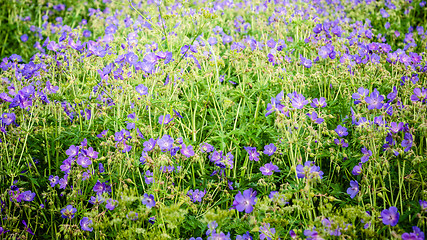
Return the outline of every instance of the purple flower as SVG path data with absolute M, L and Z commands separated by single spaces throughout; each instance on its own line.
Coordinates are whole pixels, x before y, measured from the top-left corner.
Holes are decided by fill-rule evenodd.
M 233 207 L 230 209 L 235 209 L 240 212 L 245 211 L 245 213 L 251 213 L 253 210 L 253 205 L 255 205 L 257 200 L 256 196 L 258 192 L 254 191 L 251 187 L 243 192 L 243 194 L 239 191 L 240 192 L 236 194 L 235 199 L 233 202 Z
M 102 183 L 98 180 L 95 185 L 94 184 L 93 191 L 97 194 L 101 194 L 105 192 L 111 192 L 111 187 L 106 184 L 105 182 L 103 183 Z
M 75 156 L 79 153 L 79 147 L 75 146 L 76 145 L 71 145 L 67 151 L 66 149 L 66 154 L 71 158 Z
M 320 97 L 318 100 L 318 98 L 314 98 L 312 101 L 311 106 L 314 108 L 322 107 L 326 107 L 327 106 L 326 99 L 324 97 Z
M 246 150 L 249 155 L 249 160 L 254 161 L 259 161 L 259 154 L 256 150 L 256 147 L 244 147 L 245 151 Z
M 357 181 L 355 181 L 351 180 L 350 182 L 350 186 L 347 190 L 347 194 L 349 194 L 352 199 L 356 196 L 359 191 L 359 186 Z
M 369 94 L 369 90 L 362 87 L 359 88 L 357 93 L 353 93 L 352 96 L 352 98 L 356 100 L 354 103 L 357 104 L 359 103 L 366 98 Z
M 200 147 L 200 151 L 206 153 L 214 151 L 214 147 L 211 145 L 205 142 L 201 144 Z
M 365 99 L 368 104 L 368 109 L 370 110 L 377 109 L 381 109 L 383 105 L 382 101 L 384 100 L 384 96 L 380 95 L 377 89 L 375 88 L 373 92 L 370 95 L 370 96 Z
M 304 230 L 304 235 L 307 237 L 306 240 L 319 240 L 324 239 L 320 237 L 318 233 L 318 232 L 313 229 L 312 231 L 310 230 Z
M 15 113 L 4 113 L 2 116 L 2 123 L 6 125 L 10 125 L 10 124 L 15 122 L 16 118 L 16 117 Z
M 414 226 L 412 227 L 413 231 L 412 233 L 403 233 L 401 237 L 402 237 L 402 240 L 424 240 L 425 238 L 424 233 L 416 226 Z
M 289 234 L 292 239 L 295 239 L 297 236 L 294 230 L 290 230 Z
M 110 198 L 111 199 L 106 200 L 106 205 L 105 207 L 109 210 L 111 211 L 115 209 L 115 208 L 118 204 L 118 201 L 116 200 L 114 200 Z
M 142 84 L 141 84 L 137 86 L 136 86 L 135 90 L 142 96 L 143 95 L 147 95 L 148 93 L 148 88 Z
M 323 118 L 319 118 L 316 112 L 314 111 L 310 114 L 311 113 L 307 113 L 307 116 L 309 116 L 312 122 L 317 123 L 315 124 L 320 124 L 324 122 L 324 119 Z
M 348 135 L 347 128 L 344 127 L 340 125 L 338 125 L 336 129 L 335 130 L 335 131 L 338 135 L 339 137 L 343 137 Z
M 202 191 L 201 191 L 197 189 L 196 190 L 192 191 L 194 190 L 189 190 L 187 193 L 187 195 L 191 198 L 193 202 L 202 202 L 202 198 L 205 196 L 206 192 L 206 190 Z
M 409 151 L 412 146 L 413 142 L 413 136 L 408 132 L 406 132 L 404 136 L 404 139 L 401 144 L 402 147 L 405 147 L 404 151 L 407 152 Z
M 419 204 L 420 204 L 422 212 L 423 211 L 427 211 L 427 201 L 421 200 L 419 200 Z
M 92 160 L 91 162 L 90 158 L 86 157 L 82 155 L 80 155 L 77 160 L 77 164 L 78 164 L 84 168 L 86 168 L 92 164 Z
M 370 156 L 372 156 L 372 151 L 367 149 L 368 148 L 363 147 L 361 150 L 362 153 L 364 154 L 361 159 L 361 162 L 364 163 L 368 161 Z
M 342 146 L 344 148 L 348 147 L 348 143 L 344 141 L 346 140 L 344 139 L 334 139 L 334 143 L 339 146 Z
M 275 165 L 270 162 L 270 163 L 265 164 L 264 166 L 260 167 L 260 171 L 261 171 L 263 175 L 272 175 L 274 171 L 275 172 L 280 172 L 279 168 Z
M 397 133 L 401 131 L 402 131 L 404 124 L 403 122 L 398 123 L 394 122 L 391 122 L 389 128 L 392 133 Z
M 419 89 L 421 88 L 415 88 L 413 91 L 414 94 L 410 96 L 411 101 L 415 102 L 419 101 L 424 102 L 426 100 L 427 96 L 427 89 L 425 88 Z
M 352 174 L 356 176 L 361 174 L 362 170 L 362 163 L 357 164 L 359 165 L 354 166 L 353 171 L 352 169 Z
M 22 42 L 26 42 L 28 39 L 28 35 L 27 34 L 23 34 L 23 36 L 22 34 L 20 38 Z
M 312 65 L 312 61 L 310 59 L 304 58 L 301 54 L 300 56 L 300 65 L 302 65 L 307 68 L 310 68 Z
M 145 174 L 145 182 L 146 184 L 150 184 L 154 182 L 153 173 L 148 170 L 147 170 Z
M 212 221 L 214 222 L 209 223 L 207 227 L 208 227 L 208 230 L 206 231 L 206 235 L 208 235 L 208 236 L 212 234 L 213 233 L 215 233 L 215 229 L 219 226 L 218 225 L 216 221 Z
M 91 220 L 87 217 L 83 217 L 80 221 L 80 225 L 82 230 L 84 231 L 88 231 L 92 232 L 93 230 L 93 228 L 89 226 L 93 225 L 92 224 L 92 220 Z
M 104 202 L 105 200 L 105 198 L 100 194 L 95 195 L 97 196 L 91 196 L 89 200 L 89 204 L 90 203 L 94 205 L 98 205 Z
M 50 185 L 52 188 L 56 186 L 56 183 L 57 185 L 59 181 L 59 177 L 57 176 L 50 175 L 49 177 Z
M 382 219 L 383 224 L 392 226 L 396 226 L 399 220 L 399 213 L 397 208 L 393 206 L 388 209 L 386 209 L 381 212 L 381 216 L 380 219 Z
M 157 143 L 160 148 L 162 151 L 163 152 L 169 151 L 172 148 L 173 144 L 174 141 L 172 137 L 168 135 L 164 135 L 161 139 L 157 140 Z
M 159 118 L 159 124 L 165 124 L 165 125 L 171 122 L 173 119 L 170 114 L 168 114 L 164 116 L 162 114 Z
M 252 236 L 250 234 L 248 230 L 246 233 L 242 235 L 238 235 L 236 236 L 236 240 L 253 240 Z M 202 240 L 201 238 L 200 240 Z
M 155 140 L 152 138 L 148 139 L 150 140 L 144 142 L 143 144 L 144 148 L 143 150 L 146 152 L 148 152 L 152 150 L 155 146 L 156 144 L 156 140 Z
M 273 239 L 273 237 L 275 234 L 275 228 L 270 228 L 270 224 L 268 223 L 263 223 L 259 230 L 260 232 L 260 236 L 258 237 L 262 240 L 265 239 L 269 240 Z
M 147 208 L 151 208 L 155 206 L 156 204 L 155 199 L 154 201 L 154 196 L 151 194 L 149 195 L 146 193 L 145 192 L 143 197 L 144 197 L 142 201 L 143 204 L 146 205 Z
M 30 202 L 34 200 L 36 194 L 32 192 L 29 189 L 28 191 L 22 192 L 21 195 L 21 199 L 24 201 Z
M 305 99 L 305 97 L 301 94 L 299 94 L 295 92 L 294 94 L 293 92 L 293 96 L 291 100 L 292 106 L 297 109 L 303 109 L 303 107 L 309 103 L 309 101 Z
M 276 146 L 272 143 L 269 144 L 265 146 L 264 145 L 264 149 L 263 153 L 269 156 L 272 156 L 275 152 L 277 150 Z
M 182 146 L 181 151 L 180 149 L 182 155 L 186 156 L 188 158 L 195 155 L 194 154 L 193 146 L 189 145 L 187 146 L 184 144 L 182 144 Z
M 322 179 L 324 174 L 323 171 L 320 171 L 320 167 L 319 167 L 313 164 L 315 163 L 311 161 L 306 161 L 304 165 L 304 166 L 300 164 L 296 167 L 297 178 L 305 178 L 309 179 L 319 176 L 321 180 Z
M 67 218 L 69 219 L 73 219 L 74 217 L 74 215 L 77 211 L 78 210 L 71 205 L 67 205 L 65 208 L 60 211 L 62 215 L 62 218 L 67 219 Z

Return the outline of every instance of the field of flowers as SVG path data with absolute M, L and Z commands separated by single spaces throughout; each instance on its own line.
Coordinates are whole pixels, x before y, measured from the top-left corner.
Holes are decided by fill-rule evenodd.
M 1 1 L 0 48 L 0 239 L 188 239 L 192 240 L 259 239 L 424 239 L 427 228 L 427 35 L 427 7 L 425 1 L 415 0 L 246 0 L 181 0 L 115 0 L 77 1 L 12 0 Z

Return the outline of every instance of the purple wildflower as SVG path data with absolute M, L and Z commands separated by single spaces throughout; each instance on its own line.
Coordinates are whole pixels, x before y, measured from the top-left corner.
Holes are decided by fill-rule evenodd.
M 67 218 L 69 219 L 73 219 L 74 217 L 74 215 L 77 211 L 78 210 L 71 205 L 67 205 L 64 209 L 61 210 L 62 218 L 67 219 Z
M 261 171 L 263 175 L 272 175 L 274 171 L 275 172 L 280 172 L 279 168 L 275 165 L 270 162 L 270 163 L 265 164 L 264 166 L 260 167 L 260 171 Z
M 93 228 L 89 226 L 93 225 L 92 224 L 92 220 L 91 220 L 87 217 L 83 217 L 80 221 L 80 225 L 82 230 L 84 231 L 88 231 L 92 232 L 93 230 Z
M 381 216 L 380 219 L 382 219 L 383 224 L 392 226 L 396 226 L 399 220 L 399 213 L 397 208 L 393 206 L 388 209 L 386 209 L 381 212 Z
M 155 206 L 156 204 L 155 199 L 154 201 L 154 196 L 151 194 L 149 195 L 146 193 L 145 192 L 143 197 L 144 197 L 142 201 L 143 204 L 146 205 L 147 208 L 151 208 Z
M 275 234 L 275 228 L 270 228 L 270 224 L 268 223 L 263 223 L 259 230 L 260 232 L 260 236 L 258 237 L 262 240 L 265 239 L 269 240 L 273 239 L 273 237 Z
M 255 191 L 254 192 L 252 188 L 251 187 L 243 192 L 243 194 L 239 191 L 240 192 L 236 194 L 235 199 L 233 202 L 233 207 L 230 209 L 235 209 L 240 212 L 245 211 L 245 213 L 251 213 L 253 210 L 253 205 L 255 205 L 257 200 L 256 194 L 258 193 Z
M 350 182 L 350 186 L 347 190 L 347 194 L 349 194 L 352 199 L 356 196 L 359 191 L 359 186 L 357 181 L 355 181 L 351 180 Z
M 275 152 L 277 150 L 276 146 L 272 143 L 269 144 L 265 146 L 264 145 L 264 149 L 263 153 L 269 156 L 272 156 Z

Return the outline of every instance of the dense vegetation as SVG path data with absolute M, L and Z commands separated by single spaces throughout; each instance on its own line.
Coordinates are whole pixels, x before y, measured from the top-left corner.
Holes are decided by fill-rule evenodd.
M 2 60 L 0 64 L 0 239 L 343 239 L 424 239 L 427 214 L 427 59 L 426 2 L 417 0 L 365 1 L 356 0 L 178 1 L 80 1 L 44 2 L 46 1 L 1 1 L 0 38 Z

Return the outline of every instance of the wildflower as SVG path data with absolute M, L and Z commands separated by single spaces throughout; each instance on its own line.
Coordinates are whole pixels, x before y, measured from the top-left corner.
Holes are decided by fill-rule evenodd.
M 203 152 L 207 153 L 210 152 L 214 151 L 214 147 L 211 145 L 205 142 L 201 144 L 200 147 L 200 151 Z
M 187 146 L 184 144 L 182 144 L 182 146 L 181 151 L 180 149 L 182 155 L 186 156 L 188 158 L 195 155 L 194 154 L 193 146 L 189 145 Z
M 277 150 L 276 146 L 272 143 L 270 144 L 269 144 L 265 146 L 264 145 L 264 149 L 263 153 L 269 156 L 272 156 L 275 152 Z
M 29 189 L 28 191 L 22 192 L 21 195 L 21 199 L 24 201 L 30 202 L 34 200 L 36 194 L 32 192 Z
M 304 58 L 301 54 L 300 56 L 300 65 L 302 65 L 307 68 L 310 68 L 312 65 L 312 61 L 310 59 Z
M 407 152 L 409 151 L 412 146 L 413 142 L 413 137 L 410 133 L 406 132 L 404 136 L 404 139 L 401 144 L 402 147 L 405 147 L 404 151 Z
M 352 199 L 354 198 L 359 191 L 359 186 L 357 181 L 355 181 L 351 180 L 350 182 L 350 186 L 347 190 L 347 194 L 349 194 Z
M 371 155 L 372 157 L 372 151 L 367 149 L 366 147 L 363 147 L 361 150 L 362 153 L 364 154 L 361 159 L 361 163 L 364 163 L 368 161 L 370 157 Z
M 89 226 L 93 225 L 92 224 L 92 220 L 91 220 L 87 217 L 83 217 L 80 221 L 80 225 L 82 230 L 84 231 L 88 231 L 92 232 L 93 230 L 93 228 Z
M 212 234 L 209 238 L 208 236 L 208 240 L 231 240 L 230 235 L 230 234 L 229 232 L 226 236 L 226 234 L 222 232 L 220 233 L 212 233 Z
M 311 113 L 307 113 L 307 116 L 309 116 L 311 120 L 315 123 L 320 124 L 324 122 L 324 119 L 317 116 L 319 115 L 314 111 L 310 114 Z
M 207 236 L 208 234 L 208 236 L 213 234 L 214 232 L 215 234 L 215 230 L 218 226 L 217 222 L 215 221 L 212 222 L 207 225 L 208 229 L 206 233 Z
M 106 200 L 106 205 L 105 207 L 109 210 L 111 211 L 114 210 L 118 203 L 118 201 L 116 200 L 114 200 L 110 198 L 111 199 Z
M 148 170 L 147 170 L 145 174 L 145 182 L 146 184 L 150 184 L 154 182 L 153 173 Z
M 361 174 L 362 170 L 362 165 L 361 161 L 358 165 L 354 166 L 353 171 L 352 169 L 352 174 L 356 176 Z
M 148 221 L 150 222 L 148 223 L 154 224 L 156 220 L 155 216 L 151 216 L 153 217 L 150 217 Z
M 15 113 L 5 113 L 3 114 L 1 119 L 3 124 L 7 125 L 11 125 L 10 124 L 15 122 L 16 118 L 16 117 Z
M 358 104 L 359 103 L 366 98 L 369 94 L 369 90 L 362 87 L 360 87 L 357 92 L 352 94 L 352 98 L 356 100 L 354 103 L 354 104 Z
M 403 233 L 401 237 L 402 237 L 402 240 L 421 240 L 425 239 L 424 233 L 416 226 L 414 226 L 412 227 L 413 231 L 412 233 Z
M 297 236 L 294 230 L 290 230 L 289 234 L 292 239 L 295 239 Z
M 29 228 L 25 220 L 22 220 L 22 222 L 25 227 L 25 231 L 31 234 L 31 235 L 35 235 L 31 229 L 30 226 Z M 0 234 L 1 236 L 1 231 Z
M 340 125 L 339 124 L 335 130 L 335 132 L 340 136 L 338 137 L 343 137 L 348 135 L 347 128 L 344 127 Z
M 194 190 L 189 190 L 187 193 L 187 195 L 191 198 L 193 202 L 202 202 L 202 199 L 206 193 L 206 190 L 202 191 L 201 191 L 197 189 L 196 190 L 192 191 Z
M 298 164 L 296 168 L 297 177 L 300 178 L 304 178 L 311 179 L 317 176 L 319 176 L 321 180 L 324 174 L 323 171 L 320 171 L 320 167 L 314 165 L 314 162 L 310 161 L 306 161 L 304 165 Z
M 145 192 L 143 197 L 144 197 L 142 201 L 143 204 L 146 205 L 147 208 L 151 208 L 155 206 L 156 204 L 155 199 L 154 201 L 154 196 L 151 194 L 149 195 L 146 193 Z
M 280 172 L 279 168 L 275 165 L 270 162 L 270 163 L 265 164 L 264 166 L 260 167 L 260 171 L 261 171 L 263 175 L 272 175 L 274 171 L 275 172 Z
M 311 103 L 311 106 L 314 108 L 322 107 L 322 108 L 327 106 L 326 99 L 324 97 L 320 97 L 318 100 L 318 98 L 314 98 Z
M 384 100 L 384 96 L 380 95 L 377 89 L 375 88 L 373 92 L 370 95 L 370 96 L 365 99 L 368 104 L 368 109 L 370 110 L 377 109 L 381 109 L 383 105 L 382 101 Z
M 312 231 L 310 230 L 304 230 L 304 235 L 307 237 L 306 240 L 322 240 L 324 239 L 320 237 L 318 233 L 318 232 L 313 229 Z
M 339 146 L 342 146 L 344 148 L 348 147 L 348 143 L 344 141 L 346 140 L 344 139 L 334 139 L 334 143 Z
M 147 95 L 148 93 L 148 88 L 142 84 L 141 84 L 137 86 L 136 85 L 135 89 L 141 96 L 143 95 Z
M 152 150 L 155 146 L 156 144 L 156 140 L 155 140 L 152 138 L 148 139 L 150 140 L 144 142 L 143 144 L 144 148 L 143 151 L 148 152 Z
M 427 89 L 425 88 L 419 89 L 421 88 L 415 88 L 413 91 L 414 94 L 410 96 L 411 101 L 415 102 L 419 101 L 424 102 L 426 100 L 427 96 Z
M 249 160 L 254 161 L 259 161 L 259 154 L 256 150 L 256 147 L 244 147 L 245 151 L 246 150 L 249 155 Z
M 71 158 L 75 156 L 79 153 L 79 147 L 75 146 L 76 145 L 71 145 L 67 151 L 66 152 L 67 155 Z
M 97 194 L 96 196 L 91 196 L 89 200 L 90 203 L 94 205 L 98 205 L 104 202 L 105 201 L 104 196 L 103 198 L 101 194 Z
M 52 188 L 56 186 L 57 183 L 58 185 L 59 177 L 57 176 L 50 175 L 49 178 L 50 185 Z
M 78 164 L 84 168 L 86 168 L 92 164 L 92 160 L 91 162 L 90 158 L 86 157 L 82 155 L 80 155 L 77 160 L 77 164 Z
M 260 234 L 259 238 L 262 240 L 264 239 L 271 240 L 272 238 L 275 234 L 275 228 L 270 228 L 270 224 L 268 223 L 263 223 L 263 226 L 259 228 Z
M 170 114 L 166 114 L 168 115 L 163 116 L 165 115 L 161 115 L 159 118 L 159 124 L 164 124 L 166 125 L 172 121 L 173 119 Z
M 27 34 L 23 34 L 23 36 L 22 34 L 20 38 L 22 42 L 26 42 L 28 39 L 28 35 Z
M 163 151 L 161 152 L 169 151 L 172 147 L 172 145 L 174 141 L 172 137 L 168 135 L 164 135 L 161 139 L 157 140 L 157 143 L 160 148 Z
M 380 219 L 382 219 L 383 224 L 393 226 L 397 225 L 397 224 L 399 220 L 399 213 L 397 208 L 393 206 L 388 209 L 386 209 L 381 212 L 381 216 Z
M 292 107 L 296 109 L 303 109 L 303 107 L 309 103 L 309 101 L 305 99 L 305 98 L 302 94 L 294 93 L 292 99 L 291 98 Z
M 258 192 L 254 191 L 251 187 L 243 192 L 243 194 L 239 191 L 240 192 L 236 194 L 235 199 L 233 202 L 233 207 L 230 209 L 235 209 L 240 212 L 245 211 L 245 213 L 251 213 L 253 210 L 253 205 L 255 205 L 257 200 L 256 196 Z
M 71 205 L 67 205 L 64 209 L 61 210 L 62 218 L 67 219 L 67 218 L 69 219 L 73 219 L 74 217 L 74 215 L 77 211 L 78 210 Z
M 250 234 L 248 230 L 246 233 L 242 235 L 238 235 L 236 236 L 236 240 L 253 240 L 252 236 Z

